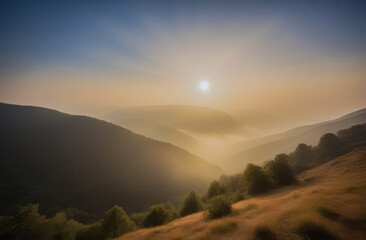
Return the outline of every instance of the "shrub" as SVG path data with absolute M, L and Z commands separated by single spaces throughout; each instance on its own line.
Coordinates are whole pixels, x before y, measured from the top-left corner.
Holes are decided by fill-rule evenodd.
M 201 211 L 202 209 L 203 211 L 203 205 L 198 195 L 195 191 L 191 191 L 187 197 L 185 199 L 182 207 L 180 211 L 180 215 L 183 216 L 184 216 Z
M 229 199 L 222 195 L 218 196 L 216 196 L 211 199 L 208 207 L 208 211 L 211 218 L 219 218 L 227 215 L 231 213 L 232 210 L 231 203 L 229 200 Z
M 90 225 L 87 225 L 84 230 L 80 231 L 77 236 L 76 239 L 77 240 L 99 240 L 104 239 L 101 226 L 102 228 L 101 220 Z M 63 239 L 62 237 L 61 239 Z
M 133 213 L 129 216 L 130 218 L 137 226 L 142 227 L 142 223 L 144 218 L 146 217 L 147 213 L 148 212 L 136 212 L 138 213 Z
M 225 192 L 223 187 L 222 187 L 218 181 L 213 181 L 210 185 L 210 186 L 207 193 L 208 199 L 209 199 L 215 196 L 223 194 Z
M 220 177 L 220 181 L 221 185 L 226 191 L 231 192 L 235 192 L 238 190 L 240 179 L 242 178 L 242 174 L 234 174 L 236 175 L 229 176 L 223 175 Z
M 282 155 L 277 155 L 275 159 L 269 162 L 265 165 L 265 168 L 268 169 L 273 180 L 277 185 L 288 185 L 293 184 L 296 180 L 295 176 L 289 164 L 285 159 L 280 156 Z
M 313 163 L 314 159 L 314 151 L 312 146 L 302 143 L 297 146 L 297 147 L 295 151 L 291 154 L 290 159 L 286 159 L 291 165 L 293 169 L 296 173 L 301 172 L 310 168 Z
M 49 225 L 47 225 L 45 216 L 41 216 L 38 211 L 39 207 L 39 204 L 28 204 L 28 205 L 20 207 L 18 214 L 15 216 L 14 220 L 15 226 L 12 232 L 14 239 L 47 239 L 52 236 L 52 231 Z
M 319 240 L 338 240 L 338 237 L 337 237 L 330 232 L 324 227 L 312 221 L 305 221 L 301 223 L 300 224 L 296 230 L 299 235 L 301 235 L 304 239 Z
M 87 212 L 74 208 L 67 208 L 60 211 L 65 213 L 68 220 L 73 219 L 81 223 L 88 224 L 92 223 L 98 220 L 98 217 Z
M 127 215 L 123 208 L 116 205 L 111 209 L 106 212 L 101 224 L 101 229 L 105 237 L 107 238 L 109 237 L 114 238 L 126 233 L 135 229 L 135 224 L 130 219 Z
M 168 210 L 164 207 L 164 204 L 159 204 L 151 207 L 150 208 L 148 212 L 144 218 L 142 222 L 142 226 L 147 227 L 151 227 L 161 225 L 169 221 L 170 219 L 170 214 Z
M 366 140 L 366 125 L 355 125 L 348 129 L 340 130 L 337 134 L 343 142 L 348 143 L 353 143 Z
M 343 145 L 341 139 L 335 135 L 331 133 L 327 133 L 321 137 L 317 148 L 317 161 L 320 162 L 324 162 L 332 159 L 336 157 L 340 154 L 341 154 L 340 149 L 341 149 Z
M 171 221 L 180 217 L 179 211 L 177 209 L 169 200 L 168 202 L 164 203 L 163 206 L 168 212 L 169 214 L 169 219 L 167 220 Z
M 253 164 L 248 164 L 244 172 L 243 177 L 244 182 L 248 194 L 253 195 L 261 193 L 271 188 L 272 185 L 269 177 L 264 170 L 260 167 Z

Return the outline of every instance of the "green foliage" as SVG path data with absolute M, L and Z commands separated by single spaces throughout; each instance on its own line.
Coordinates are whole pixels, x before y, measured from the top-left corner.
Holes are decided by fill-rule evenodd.
M 111 209 L 106 212 L 101 224 L 101 229 L 104 236 L 108 238 L 109 237 L 114 238 L 119 236 L 135 229 L 135 224 L 129 218 L 123 208 L 116 205 Z
M 295 150 L 291 155 L 291 157 L 289 157 L 288 162 L 291 163 L 292 167 L 295 172 L 300 172 L 309 169 L 313 163 L 314 159 L 314 150 L 312 146 L 303 143 L 299 144 Z
M 219 195 L 221 196 L 216 196 L 211 199 L 209 203 L 208 208 L 209 216 L 212 218 L 220 218 L 227 215 L 231 213 L 232 209 L 230 200 L 226 197 L 223 195 Z
M 136 224 L 136 226 L 140 227 L 144 226 L 142 224 L 143 220 L 146 216 L 148 212 L 136 212 L 138 213 L 133 213 L 129 215 L 130 219 Z
M 225 190 L 220 184 L 218 181 L 213 181 L 210 185 L 207 193 L 208 199 L 209 199 L 215 196 L 223 194 L 225 191 Z
M 145 227 L 151 227 L 160 225 L 164 224 L 170 220 L 171 218 L 169 211 L 165 208 L 164 204 L 160 204 L 150 207 L 150 208 L 148 212 L 142 222 L 142 225 Z
M 81 231 L 79 233 L 76 238 L 76 240 L 99 240 L 104 239 L 104 237 L 102 231 L 102 225 L 101 221 L 97 221 L 99 222 L 95 222 L 94 224 L 88 225 Z
M 280 185 L 288 185 L 292 184 L 296 182 L 296 178 L 289 164 L 283 154 L 282 154 L 275 156 L 275 160 L 269 161 L 265 166 L 265 170 L 266 168 L 269 172 L 275 184 Z
M 271 180 L 267 173 L 259 166 L 257 166 L 253 164 L 248 164 L 245 170 L 243 175 L 243 179 L 246 189 L 246 190 L 249 195 L 253 195 L 261 193 L 271 188 L 272 186 Z
M 324 162 L 332 159 L 338 156 L 341 154 L 340 150 L 343 146 L 341 139 L 334 134 L 330 133 L 327 133 L 321 137 L 317 148 L 317 158 L 318 162 Z
M 227 192 L 231 192 L 233 193 L 237 191 L 239 187 L 240 179 L 242 178 L 242 174 L 234 174 L 236 175 L 229 176 L 223 175 L 220 177 L 220 181 L 221 185 Z
M 18 213 L 14 219 L 15 225 L 12 233 L 15 239 L 25 239 L 23 240 L 32 239 L 37 239 L 41 240 L 50 238 L 52 234 L 51 230 L 47 224 L 45 216 L 41 216 L 38 211 L 40 205 L 36 204 L 29 204 L 20 208 Z
M 366 126 L 365 124 L 363 125 L 356 125 L 351 127 L 351 128 L 338 131 L 337 135 L 339 136 L 342 141 L 343 142 L 348 144 L 349 143 L 353 143 L 366 140 Z
M 77 221 L 85 224 L 86 223 L 90 223 L 95 222 L 98 218 L 97 216 L 87 213 L 89 212 L 84 211 L 74 208 L 67 208 L 60 211 L 63 212 L 66 214 L 67 219 L 73 219 Z
M 198 195 L 195 191 L 191 191 L 184 201 L 183 205 L 180 210 L 180 215 L 183 216 L 184 216 L 201 211 L 202 209 L 203 211 L 203 205 Z

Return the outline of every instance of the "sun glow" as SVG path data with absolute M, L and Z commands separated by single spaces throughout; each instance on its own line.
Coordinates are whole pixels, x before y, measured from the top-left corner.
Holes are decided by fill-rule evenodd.
M 199 89 L 202 91 L 208 91 L 210 88 L 210 84 L 207 80 L 203 80 L 201 81 L 200 81 L 199 85 Z

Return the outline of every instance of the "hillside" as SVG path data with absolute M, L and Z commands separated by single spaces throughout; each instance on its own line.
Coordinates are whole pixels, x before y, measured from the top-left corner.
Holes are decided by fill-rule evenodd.
M 199 141 L 185 133 L 177 129 L 161 124 L 157 122 L 151 121 L 144 119 L 126 119 L 119 121 L 119 125 L 128 129 L 138 134 L 146 136 L 150 138 L 169 143 L 187 150 L 195 154 L 200 155 L 201 150 L 203 149 L 203 145 Z
M 248 134 L 251 132 L 247 129 L 243 128 L 242 123 L 236 120 L 230 115 L 224 112 L 211 108 L 198 106 L 178 105 L 164 105 L 160 106 L 148 106 L 128 108 L 106 114 L 105 119 L 118 124 L 123 120 L 130 119 L 141 119 L 156 122 L 175 129 L 201 134 L 216 134 L 220 135 L 233 134 Z
M 350 127 L 357 124 L 361 124 L 366 122 L 366 108 L 358 111 L 351 113 L 337 119 L 316 124 L 298 127 L 282 133 L 268 136 L 263 138 L 251 140 L 235 145 L 234 150 L 242 149 L 237 153 L 230 156 L 223 160 L 221 166 L 227 166 L 228 170 L 233 171 L 242 170 L 246 164 L 250 162 L 255 163 L 259 163 L 272 158 L 277 154 L 282 152 L 287 153 L 293 151 L 299 143 L 305 143 L 311 145 L 315 145 L 323 134 L 328 133 L 335 133 L 340 130 Z
M 278 239 L 291 239 L 298 240 L 305 239 L 308 233 L 314 234 L 314 232 L 299 233 L 299 226 L 321 226 L 315 229 L 318 238 L 310 238 L 315 240 L 338 239 L 366 239 L 366 209 L 365 205 L 366 199 L 366 146 L 343 156 L 337 158 L 317 167 L 304 172 L 298 176 L 300 183 L 294 186 L 278 188 L 267 193 L 247 200 L 241 201 L 233 205 L 234 211 L 230 216 L 215 220 L 207 219 L 202 212 L 182 218 L 160 227 L 139 230 L 122 236 L 118 240 L 156 239 L 163 240 L 178 239 L 197 240 L 195 239 L 216 240 L 227 239 L 236 240 L 269 239 L 267 238 L 255 238 L 255 233 L 261 230 L 270 229 Z
M 83 116 L 68 115 L 57 111 L 38 107 L 20 106 L 0 103 L 0 146 L 1 151 L 0 174 L 0 215 L 13 214 L 17 205 L 33 202 L 41 205 L 44 210 L 52 213 L 62 208 L 71 207 L 78 208 L 96 214 L 100 213 L 116 204 L 123 206 L 128 212 L 141 210 L 155 203 L 177 199 L 193 188 L 199 191 L 205 190 L 209 182 L 220 175 L 221 169 L 199 158 L 184 150 L 169 144 L 153 140 L 107 122 Z
M 280 125 L 280 121 L 273 116 L 270 115 L 266 113 L 260 111 L 248 109 L 239 109 L 232 112 L 232 115 L 245 126 L 252 127 L 253 129 L 257 129 L 258 132 L 262 134 L 266 132 L 275 130 Z

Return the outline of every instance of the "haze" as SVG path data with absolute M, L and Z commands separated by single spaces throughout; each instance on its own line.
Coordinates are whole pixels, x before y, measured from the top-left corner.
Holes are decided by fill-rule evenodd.
M 72 113 L 90 113 L 106 107 L 126 107 L 152 105 L 195 105 L 212 107 L 228 112 L 244 109 L 254 109 L 271 115 L 281 120 L 285 128 L 331 119 L 363 107 L 366 101 L 365 44 L 365 17 L 361 10 L 361 1 L 350 4 L 333 1 L 311 4 L 281 1 L 276 5 L 267 6 L 263 3 L 226 1 L 194 2 L 128 2 L 105 4 L 93 3 L 89 5 L 71 2 L 34 4 L 29 3 L 18 4 L 2 0 L 0 14 L 0 52 L 0 101 L 14 103 L 49 107 Z M 210 82 L 210 92 L 200 91 L 197 87 L 202 78 Z

